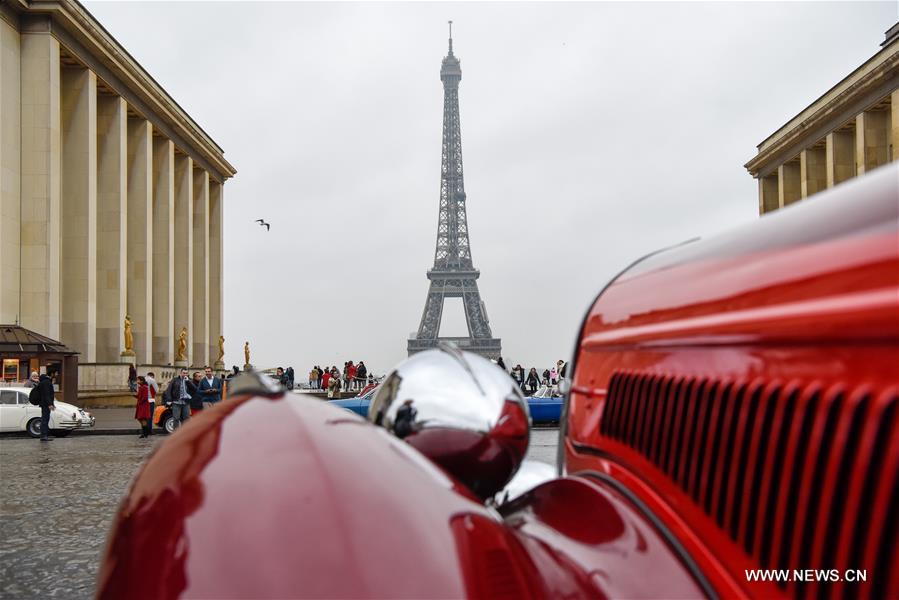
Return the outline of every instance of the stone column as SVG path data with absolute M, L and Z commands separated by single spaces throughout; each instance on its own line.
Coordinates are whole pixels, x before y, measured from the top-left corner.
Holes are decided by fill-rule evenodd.
M 193 331 L 193 292 L 194 288 L 193 265 L 193 160 L 184 154 L 175 154 L 175 207 L 174 252 L 176 259 L 174 263 L 174 274 L 177 291 L 174 296 L 174 318 L 173 339 L 177 340 L 182 327 L 186 327 L 188 332 L 187 365 L 193 365 L 193 347 L 192 341 Z
M 20 244 L 21 218 L 21 110 L 20 37 L 18 31 L 0 18 L 0 115 L 0 182 L 0 274 L 0 323 L 15 323 L 20 317 Z
M 891 141 L 891 161 L 899 160 L 899 89 L 892 92 L 891 97 L 890 121 Z
M 804 150 L 800 154 L 801 197 L 805 198 L 825 189 L 827 185 L 826 166 L 826 152 L 824 146 L 819 146 Z
M 193 178 L 193 327 L 192 344 L 194 365 L 203 366 L 209 364 L 209 205 L 209 174 L 204 170 L 195 169 Z
M 60 62 L 58 41 L 48 33 L 21 33 L 21 241 L 21 325 L 55 339 L 60 339 L 60 223 L 61 171 L 60 96 Z
M 889 130 L 889 112 L 884 110 L 864 111 L 856 117 L 855 139 L 856 143 L 856 168 L 859 175 L 876 168 L 889 162 L 889 145 L 891 134 Z
M 61 342 L 80 353 L 79 362 L 96 363 L 96 301 L 97 167 L 96 76 L 91 70 L 75 67 L 65 67 L 61 73 L 62 157 L 62 239 Z
M 826 138 L 826 169 L 827 187 L 829 188 L 855 176 L 855 141 L 854 130 L 840 130 L 828 134 Z
M 801 189 L 800 166 L 799 161 L 794 160 L 783 164 L 778 167 L 778 186 L 779 206 L 783 207 L 796 201 L 801 198 Z
M 124 348 L 123 330 L 127 293 L 127 175 L 128 155 L 127 151 L 128 131 L 127 104 L 121 97 L 100 94 L 97 99 L 97 148 L 98 152 L 97 185 L 97 362 L 117 362 Z
M 214 361 L 218 359 L 218 342 L 219 336 L 223 335 L 223 184 L 216 181 L 210 181 L 209 216 L 209 338 L 209 360 Z M 220 371 L 224 369 L 224 363 L 218 363 L 212 366 Z
M 780 207 L 778 178 L 778 172 L 776 171 L 766 176 L 759 177 L 759 208 L 760 214 L 762 214 L 776 210 Z
M 152 125 L 144 118 L 128 118 L 128 127 L 127 277 L 127 304 L 126 311 L 131 317 L 133 324 L 134 350 L 137 363 L 150 363 L 152 356 L 152 277 L 153 245 L 152 180 L 153 168 Z
M 174 196 L 174 144 L 170 140 L 162 138 L 154 138 L 153 145 L 153 274 L 152 279 L 153 301 L 153 347 L 152 360 L 153 364 L 165 365 L 174 364 L 174 341 L 172 334 L 174 327 Z

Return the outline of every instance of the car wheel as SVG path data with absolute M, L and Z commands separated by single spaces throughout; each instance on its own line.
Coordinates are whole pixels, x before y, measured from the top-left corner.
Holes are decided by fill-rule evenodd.
M 60 438 L 68 436 L 72 431 L 69 429 L 51 429 L 50 432 L 54 437 L 58 437 Z
M 39 438 L 41 435 L 41 420 L 38 416 L 28 421 L 26 426 L 26 430 L 30 437 L 35 438 Z
M 174 433 L 175 425 L 174 418 L 170 415 L 165 418 L 163 426 L 166 432 L 170 434 Z

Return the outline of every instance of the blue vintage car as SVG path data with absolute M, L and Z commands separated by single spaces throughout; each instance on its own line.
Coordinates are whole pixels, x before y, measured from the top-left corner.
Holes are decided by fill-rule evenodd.
M 563 399 L 554 386 L 542 386 L 532 395 L 526 398 L 528 405 L 532 423 L 536 425 L 543 424 L 558 423 L 560 420 Z
M 378 387 L 376 385 L 357 396 L 345 399 L 329 400 L 331 404 L 351 411 L 363 417 L 367 416 L 370 403 L 373 396 Z
M 558 423 L 560 419 L 562 403 L 563 398 L 556 392 L 555 388 L 548 386 L 541 386 L 534 395 L 526 398 L 529 408 L 532 423 L 536 425 Z M 355 397 L 328 401 L 333 405 L 346 409 L 363 417 L 367 416 L 371 400 L 377 388 L 375 387 Z

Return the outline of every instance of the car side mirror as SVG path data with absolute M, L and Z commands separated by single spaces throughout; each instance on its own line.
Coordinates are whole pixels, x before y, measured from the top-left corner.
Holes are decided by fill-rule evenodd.
M 413 355 L 395 368 L 379 387 L 372 401 L 368 415 L 369 420 L 410 444 L 484 500 L 494 495 L 510 481 L 524 458 L 528 447 L 530 418 L 527 405 L 518 387 L 508 374 L 485 358 L 463 351 L 450 344 L 441 344 L 438 348 Z

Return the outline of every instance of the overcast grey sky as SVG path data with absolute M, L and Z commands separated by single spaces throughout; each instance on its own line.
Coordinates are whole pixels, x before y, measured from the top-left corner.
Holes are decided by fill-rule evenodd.
M 442 97 L 439 68 L 447 46 L 447 19 L 454 20 L 454 52 L 461 60 L 460 106 L 471 247 L 494 336 L 501 337 L 507 365 L 544 366 L 570 354 L 578 325 L 599 289 L 625 265 L 650 250 L 757 219 L 757 186 L 742 165 L 754 155 L 756 145 L 878 50 L 884 33 L 897 19 L 897 3 L 400 3 L 86 2 L 85 6 L 218 143 L 239 173 L 225 185 L 225 310 L 226 364 L 243 364 L 242 343 L 249 339 L 256 367 L 294 365 L 301 380 L 312 366 L 362 359 L 379 375 L 405 357 L 406 339 L 418 327 L 428 285 L 425 273 L 433 262 L 438 206 Z M 465 334 L 461 304 L 447 304 L 441 335 Z M 253 222 L 258 217 L 273 223 L 269 233 Z

